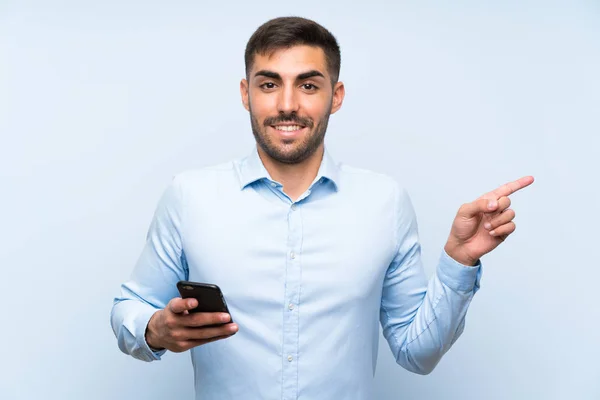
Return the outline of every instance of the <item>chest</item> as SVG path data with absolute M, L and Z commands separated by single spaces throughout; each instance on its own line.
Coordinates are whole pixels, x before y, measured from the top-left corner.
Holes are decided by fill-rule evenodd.
M 279 309 L 292 294 L 308 300 L 328 296 L 330 306 L 360 302 L 380 293 L 385 272 L 392 259 L 395 248 L 393 228 L 393 217 L 385 207 L 352 201 L 340 201 L 333 196 L 319 201 L 300 203 L 293 206 L 282 201 L 269 201 L 258 195 L 249 192 L 243 202 L 224 202 L 217 207 L 203 207 L 201 200 L 185 214 L 184 250 L 189 265 L 189 280 L 217 284 L 225 293 L 229 304 Z

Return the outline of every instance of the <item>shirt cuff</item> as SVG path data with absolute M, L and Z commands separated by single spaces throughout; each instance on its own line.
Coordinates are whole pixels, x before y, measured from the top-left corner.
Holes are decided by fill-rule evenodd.
M 166 349 L 161 350 L 157 351 L 153 351 L 149 346 L 145 338 L 146 329 L 149 321 L 153 314 L 159 310 L 149 307 L 141 311 L 136 318 L 136 330 L 135 336 L 138 343 L 138 347 L 140 351 L 144 353 L 145 358 L 152 360 L 160 360 L 162 355 L 166 352 Z
M 448 255 L 446 251 L 443 249 L 437 269 L 437 274 L 441 282 L 448 286 L 453 290 L 459 292 L 477 292 L 480 286 L 480 281 L 482 273 L 482 264 L 480 260 L 478 260 L 476 266 L 468 266 L 458 262 Z

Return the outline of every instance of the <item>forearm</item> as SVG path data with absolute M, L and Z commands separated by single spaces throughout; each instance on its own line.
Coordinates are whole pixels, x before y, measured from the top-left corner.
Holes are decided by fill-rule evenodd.
M 430 373 L 461 334 L 464 328 L 464 322 L 468 307 L 479 286 L 480 267 L 471 267 L 462 265 L 452 260 L 443 252 L 435 274 L 429 280 L 426 291 L 422 296 L 422 301 L 414 313 L 412 319 L 400 322 L 389 321 L 385 328 L 390 339 L 390 343 L 398 364 L 415 373 L 424 374 Z
M 149 361 L 160 360 L 160 356 L 166 351 L 153 352 L 146 341 L 145 336 L 146 328 L 151 317 L 158 310 L 152 306 L 135 299 L 125 298 L 120 297 L 114 300 L 111 316 L 111 323 L 113 331 L 117 339 L 119 348 L 122 352 L 144 361 Z

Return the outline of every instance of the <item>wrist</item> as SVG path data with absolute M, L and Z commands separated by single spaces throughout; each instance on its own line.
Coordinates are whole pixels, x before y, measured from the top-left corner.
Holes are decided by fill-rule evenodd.
M 146 327 L 145 334 L 145 340 L 147 344 L 153 352 L 157 352 L 165 349 L 160 345 L 159 341 L 159 337 L 156 333 L 156 330 L 154 329 L 154 325 L 157 314 L 161 311 L 157 311 L 157 312 L 153 314 L 148 323 Z
M 464 265 L 472 267 L 477 265 L 479 258 L 475 258 L 471 257 L 460 250 L 460 247 L 456 246 L 453 246 L 449 243 L 447 243 L 444 248 L 444 251 L 453 259 L 457 262 Z

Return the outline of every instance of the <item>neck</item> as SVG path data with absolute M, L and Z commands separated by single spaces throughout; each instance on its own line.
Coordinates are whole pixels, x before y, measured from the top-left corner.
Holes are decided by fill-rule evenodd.
M 299 163 L 293 164 L 288 164 L 282 163 L 270 157 L 262 150 L 260 146 L 257 146 L 258 153 L 265 168 L 273 180 L 283 184 L 283 191 L 294 201 L 306 191 L 314 180 L 318 173 L 324 153 L 324 145 L 322 144 L 311 156 Z

